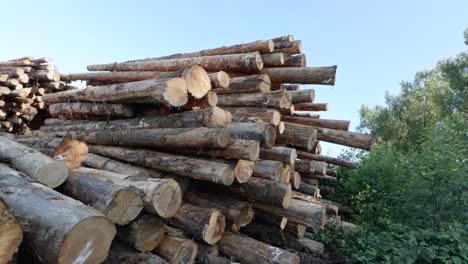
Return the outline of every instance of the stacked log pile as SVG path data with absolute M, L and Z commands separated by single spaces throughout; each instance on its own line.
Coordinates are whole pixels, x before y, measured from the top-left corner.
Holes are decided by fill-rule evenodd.
M 194 263 L 300 263 L 298 251 L 321 255 L 324 245 L 307 238 L 306 232 L 321 232 L 328 220 L 337 216 L 340 205 L 320 196 L 321 181 L 337 181 L 336 171 L 328 165 L 355 167 L 355 163 L 321 154 L 320 141 L 369 150 L 373 144 L 372 136 L 348 131 L 349 121 L 319 118 L 317 111 L 327 110 L 315 101 L 315 90 L 301 89 L 300 84 L 334 85 L 336 66 L 307 68 L 301 42 L 289 35 L 273 39 L 163 57 L 88 66 L 89 73 L 61 74 L 63 81 L 86 80 L 88 87 L 44 95 L 42 99 L 47 105 L 52 118 L 46 119 L 44 125 L 30 135 L 0 136 L 0 159 L 8 165 L 0 165 L 0 196 L 13 211 L 12 217 L 32 223 L 34 229 L 25 229 L 24 247 L 36 259 L 48 263 L 71 263 L 70 259 L 80 259 L 84 263 Z M 9 258 L 16 249 L 13 245 L 5 258 Z M 296 113 L 295 108 L 308 112 Z
M 27 133 L 32 129 L 37 129 L 43 122 L 46 113 L 48 112 L 42 99 L 42 95 L 72 88 L 65 83 L 60 81 L 60 76 L 55 66 L 50 65 L 51 59 L 46 57 L 42 58 L 24 57 L 6 61 L 0 61 L 0 125 L 2 130 L 10 133 L 23 134 Z

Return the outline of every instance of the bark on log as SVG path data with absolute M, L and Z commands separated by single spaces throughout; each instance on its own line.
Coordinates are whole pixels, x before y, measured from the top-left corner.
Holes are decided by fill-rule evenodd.
M 287 34 L 289 35 L 286 35 L 274 38 L 272 40 L 275 44 L 278 43 L 282 42 L 293 41 L 295 40 L 293 35 L 291 34 Z
M 307 126 L 294 124 L 295 123 L 284 122 L 285 128 L 283 134 L 277 136 L 277 142 L 283 144 L 291 146 L 298 147 L 309 150 L 313 148 L 317 135 L 317 130 L 311 127 Z
M 42 97 L 43 101 L 48 104 L 73 101 L 106 102 L 148 103 L 167 104 L 171 106 L 181 106 L 187 103 L 188 99 L 187 88 L 187 82 L 182 78 L 173 78 L 169 79 L 155 79 L 103 86 L 89 87 L 83 89 L 73 90 L 47 94 Z
M 0 197 L 0 263 L 5 264 L 10 263 L 18 249 L 23 239 L 23 230 L 22 226 L 16 219 L 7 205 L 3 201 Z
M 274 51 L 277 52 L 281 52 L 285 54 L 286 55 L 298 54 L 302 53 L 302 41 L 300 40 L 297 40 L 293 41 L 289 41 L 279 42 L 275 43 L 275 47 Z
M 221 238 L 225 229 L 225 217 L 219 210 L 211 208 L 205 208 L 189 204 L 183 204 L 177 214 L 172 217 L 169 221 L 170 224 L 189 233 L 195 237 L 211 245 L 217 243 Z
M 273 226 L 282 230 L 286 227 L 287 223 L 287 218 L 285 217 L 276 215 L 259 209 L 255 209 L 254 219 L 269 225 Z
M 271 149 L 263 149 L 265 148 L 260 149 L 260 158 L 262 159 L 269 160 L 273 160 L 280 161 L 286 164 L 294 165 L 296 158 L 297 158 L 296 149 L 292 148 L 284 147 L 274 147 Z
M 333 176 L 333 177 L 337 177 L 337 171 L 333 169 L 327 169 L 326 171 L 326 175 Z
M 105 116 L 118 117 L 133 117 L 133 110 L 131 107 L 121 104 L 115 104 L 93 103 L 86 103 L 76 102 L 74 103 L 61 103 L 51 104 L 49 107 L 49 113 L 53 116 L 64 116 L 73 117 L 77 115 Z
M 300 159 L 305 159 L 319 161 L 325 162 L 327 163 L 349 168 L 356 168 L 358 164 L 358 163 L 341 159 L 329 156 L 313 154 L 301 151 L 298 151 L 297 154 Z
M 286 227 L 285 228 L 286 232 L 290 233 L 291 234 L 296 238 L 304 238 L 305 233 L 306 231 L 306 227 L 303 225 L 295 223 L 287 223 Z
M 223 71 L 218 71 L 220 72 L 211 73 L 207 76 L 209 76 L 212 88 L 225 88 L 229 87 L 230 82 L 230 78 L 228 74 L 227 73 Z
M 4 165 L 0 165 L 0 196 L 14 211 L 17 218 L 20 222 L 27 223 L 29 228 L 25 230 L 25 241 L 24 245 L 34 257 L 41 260 L 45 263 L 72 263 L 76 261 L 82 261 L 82 263 L 102 263 L 106 258 L 113 238 L 116 232 L 115 226 L 99 212 L 38 183 L 28 181 L 27 176 Z
M 323 119 L 315 118 L 302 117 L 290 116 L 284 116 L 282 121 L 293 123 L 311 126 L 315 126 L 319 127 L 339 130 L 348 131 L 350 125 L 350 121 L 344 120 Z
M 292 103 L 294 104 L 308 102 L 313 102 L 315 99 L 315 90 L 313 89 L 302 89 L 304 90 L 293 91 L 289 91 L 289 92 L 291 95 L 292 99 Z
M 240 227 L 243 227 L 250 223 L 254 216 L 254 212 L 250 203 L 245 202 L 234 199 L 225 195 L 218 194 L 214 194 L 198 191 L 191 190 L 185 193 L 185 199 L 191 204 L 202 207 L 209 208 L 214 208 L 219 210 L 225 217 L 230 230 L 238 231 Z
M 239 120 L 245 120 L 245 118 L 258 118 L 262 120 L 266 123 L 273 124 L 271 125 L 278 126 L 281 120 L 281 115 L 278 111 L 272 110 L 274 111 L 267 112 L 247 113 L 242 113 L 238 112 L 232 113 L 233 117 L 233 122 L 243 122 Z
M 172 59 L 158 59 L 130 62 L 114 63 L 106 64 L 88 65 L 86 70 L 93 71 L 177 71 L 197 64 L 208 71 L 220 71 L 222 70 L 238 72 L 259 72 L 263 67 L 263 63 L 260 54 L 257 52 L 249 52 L 251 53 L 246 53 L 222 55 L 214 55 L 199 57 L 176 58 Z
M 211 255 L 204 255 L 199 258 L 198 257 L 198 262 L 202 264 L 230 264 L 233 262 L 229 259 L 224 257 Z
M 119 225 L 123 225 L 127 224 L 136 218 L 143 209 L 143 202 L 138 192 L 130 188 L 118 185 L 101 178 L 95 177 L 79 170 L 74 170 L 70 172 L 67 180 L 63 185 L 63 192 L 70 197 L 78 200 L 90 206 L 103 213 L 111 222 Z
M 299 186 L 298 191 L 304 194 L 305 194 L 309 195 L 313 197 L 318 197 L 320 193 L 320 189 L 318 187 L 304 183 L 301 183 L 300 188 Z
M 298 111 L 328 111 L 328 103 L 301 103 L 299 104 L 295 104 L 295 110 Z
M 109 251 L 108 259 L 103 262 L 103 264 L 136 264 L 134 263 L 143 264 L 167 264 L 168 262 L 163 259 L 155 254 L 147 253 L 142 253 L 132 249 L 117 241 L 114 241 Z
M 310 84 L 335 85 L 335 78 L 336 70 L 337 66 L 329 66 L 327 67 L 292 67 L 270 68 L 264 68 L 261 72 L 268 75 L 273 83 L 280 83 L 303 84 Z
M 292 186 L 292 188 L 296 190 L 300 187 L 302 179 L 300 173 L 296 171 L 291 171 L 290 182 Z
M 314 161 L 297 159 L 295 165 L 295 170 L 301 173 L 307 174 L 326 175 L 327 163 L 323 162 Z
M 269 124 L 247 123 L 239 123 L 231 123 L 226 126 L 231 135 L 231 139 L 254 140 L 259 141 L 261 145 L 266 148 L 272 148 L 276 140 L 277 135 L 276 130 L 273 126 Z
M 118 83 L 131 82 L 152 79 L 160 77 L 161 72 L 154 71 L 156 72 L 145 71 L 140 72 L 94 72 L 80 73 L 60 74 L 60 80 L 63 81 L 68 82 L 81 80 L 97 82 L 112 83 Z
M 165 173 L 136 166 L 117 161 L 113 159 L 91 153 L 88 153 L 86 158 L 82 164 L 87 167 L 114 172 L 127 175 L 133 179 L 147 179 L 148 177 L 159 178 L 163 178 Z
M 265 67 L 269 67 L 282 66 L 285 62 L 284 54 L 280 52 L 279 53 L 265 54 L 261 55 L 261 57 Z
M 253 173 L 252 176 L 269 180 L 274 181 L 279 181 L 283 173 L 283 163 L 279 161 L 271 160 L 257 160 L 253 169 Z
M 229 165 L 197 159 L 169 154 L 160 152 L 145 150 L 118 147 L 100 146 L 90 146 L 90 152 L 100 155 L 106 156 L 152 168 L 174 173 L 196 179 L 203 180 L 226 185 L 231 185 L 234 180 L 234 173 Z
M 372 135 L 346 131 L 310 126 L 312 128 L 317 130 L 317 139 L 319 140 L 337 144 L 345 146 L 357 148 L 365 150 L 371 150 L 374 143 L 374 138 Z
M 298 54 L 296 55 L 292 55 L 285 57 L 283 67 L 306 67 L 307 62 L 306 61 L 306 55 L 304 54 Z
M 291 95 L 286 91 L 277 91 L 279 92 L 261 93 L 255 93 L 233 94 L 226 94 L 218 96 L 218 106 L 237 107 L 259 107 L 283 109 L 289 109 L 291 106 Z
M 254 239 L 236 234 L 231 232 L 225 232 L 225 233 L 219 243 L 219 249 L 223 254 L 234 257 L 243 263 L 250 264 L 299 264 L 299 258 L 297 255 L 282 249 L 274 247 Z
M 157 254 L 167 260 L 172 264 L 185 263 L 189 264 L 194 263 L 195 258 L 197 254 L 198 248 L 197 244 L 193 241 L 184 236 L 183 232 L 179 230 L 165 226 L 166 233 L 163 239 L 153 252 Z
M 13 167 L 34 179 L 52 188 L 55 188 L 62 184 L 66 179 L 68 175 L 68 169 L 63 161 L 55 160 L 33 149 L 2 136 L 0 136 L 0 158 L 9 161 Z
M 241 184 L 237 184 L 230 187 L 233 192 L 241 195 L 250 200 L 264 203 L 279 207 L 286 208 L 290 205 L 292 198 L 292 192 L 291 185 L 287 183 L 272 181 L 260 178 L 252 177 L 248 182 Z
M 133 248 L 141 252 L 148 252 L 153 250 L 160 244 L 164 237 L 165 232 L 164 229 L 164 224 L 161 218 L 147 213 L 143 213 L 139 216 L 133 221 L 127 225 L 117 227 L 117 238 Z
M 201 155 L 215 157 L 219 157 L 229 159 L 234 159 L 254 161 L 258 159 L 259 155 L 260 147 L 259 141 L 253 140 L 231 139 L 230 144 L 226 148 L 218 149 L 176 149 L 177 153 L 186 154 L 197 155 Z

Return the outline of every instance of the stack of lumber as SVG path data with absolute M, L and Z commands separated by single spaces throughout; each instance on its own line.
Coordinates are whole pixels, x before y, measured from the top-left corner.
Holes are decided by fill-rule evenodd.
M 323 244 L 306 238 L 308 232 L 315 233 L 324 228 L 328 218 L 336 219 L 340 205 L 320 197 L 320 182 L 337 180 L 336 172 L 329 165 L 356 167 L 355 163 L 321 154 L 320 141 L 369 150 L 373 141 L 371 136 L 348 131 L 350 121 L 321 119 L 315 111 L 325 111 L 328 105 L 314 103 L 315 93 L 314 89 L 300 89 L 299 84 L 334 85 L 336 66 L 307 68 L 301 42 L 288 35 L 272 39 L 188 53 L 117 63 L 90 65 L 87 73 L 61 74 L 62 81 L 86 80 L 88 87 L 44 95 L 42 99 L 47 105 L 52 118 L 46 119 L 44 125 L 30 135 L 0 135 L 0 176 L 0 197 L 12 210 L 10 215 L 21 223 L 27 222 L 34 228 L 24 228 L 25 237 L 22 244 L 33 257 L 44 263 L 193 263 L 300 263 L 299 252 L 318 254 L 323 252 Z M 4 258 L 8 260 L 21 240 L 19 236 L 15 239 L 9 238 L 11 246 Z M 295 108 L 306 112 L 296 114 Z
M 65 83 L 60 81 L 60 76 L 55 66 L 50 65 L 51 59 L 46 57 L 42 58 L 23 57 L 7 61 L 0 61 L 0 124 L 3 131 L 12 133 L 21 134 L 27 133 L 32 129 L 37 129 L 43 122 L 46 113 L 45 104 L 42 99 L 42 95 L 73 88 Z

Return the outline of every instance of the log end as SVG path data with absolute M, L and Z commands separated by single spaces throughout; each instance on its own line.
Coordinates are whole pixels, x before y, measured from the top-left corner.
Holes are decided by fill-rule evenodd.
M 284 133 L 285 126 L 283 121 L 280 121 L 278 125 L 278 134 L 280 134 L 280 135 Z
M 160 185 L 158 189 L 153 196 L 152 201 L 155 210 L 158 215 L 164 218 L 169 218 L 173 216 L 177 213 L 180 208 L 182 201 L 182 192 L 179 185 L 175 180 L 171 179 L 166 179 L 166 181 Z
M 230 137 L 231 139 L 230 133 L 227 129 L 223 128 L 218 130 L 218 135 L 216 138 L 216 142 L 213 142 L 213 146 L 219 148 L 224 148 L 228 146 L 230 142 Z
M 282 217 L 279 227 L 281 230 L 285 230 L 283 229 L 285 228 L 287 224 L 287 220 L 289 220 L 285 217 Z
M 290 109 L 292 105 L 292 98 L 291 94 L 287 91 L 284 91 L 280 100 L 280 101 L 279 105 L 281 109 Z
M 207 98 L 208 105 L 213 107 L 217 106 L 218 101 L 218 97 L 216 93 L 211 91 L 209 91 L 206 96 Z
M 61 244 L 60 248 L 57 255 L 57 263 L 74 263 L 79 259 L 83 261 L 83 263 L 102 263 L 107 257 L 111 243 L 116 234 L 116 228 L 108 219 L 98 216 L 94 216 L 85 219 L 74 226 L 65 237 Z
M 203 240 L 207 243 L 211 245 L 213 245 L 217 243 L 221 238 L 224 232 L 225 228 L 225 218 L 223 214 L 219 211 L 217 210 L 213 210 L 208 224 L 205 228 L 203 234 Z
M 104 213 L 109 220 L 114 223 L 120 225 L 125 225 L 129 223 L 133 220 L 139 215 L 143 208 L 143 201 L 138 193 L 130 189 L 121 189 L 114 195 L 114 199 L 109 204 L 107 209 Z
M 198 65 L 192 66 L 184 72 L 184 77 L 186 82 L 186 86 L 189 93 L 195 98 L 199 99 L 205 96 L 211 89 L 211 82 L 209 78 L 208 73 L 202 67 Z
M 266 148 L 271 149 L 274 145 L 276 141 L 276 129 L 274 126 L 268 125 L 265 130 L 265 134 L 264 137 L 265 141 L 264 144 Z
M 219 71 L 217 74 L 216 79 L 217 77 L 217 81 L 220 87 L 225 88 L 229 87 L 230 82 L 230 78 L 229 74 L 224 71 Z
M 225 111 L 218 107 L 213 107 L 209 124 L 209 126 L 213 127 L 220 126 L 226 127 L 229 122 L 228 123 L 228 118 L 227 113 L 230 113 L 226 111 Z
M 235 225 L 238 227 L 244 227 L 248 225 L 253 219 L 254 215 L 254 211 L 251 205 L 252 204 L 247 204 L 244 206 L 239 210 L 240 212 L 236 220 Z
M 173 257 L 170 261 L 170 263 L 194 263 L 198 250 L 198 246 L 194 241 L 187 239 L 179 245 L 177 250 Z
M 272 111 L 271 125 L 272 123 L 274 126 L 278 126 L 280 124 L 281 120 L 281 115 L 279 111 L 273 110 L 275 111 Z
M 224 172 L 221 176 L 221 177 L 220 181 L 215 182 L 218 183 L 228 186 L 232 185 L 236 177 L 235 176 L 235 172 L 230 166 L 226 166 L 226 168 Z
M 267 49 L 265 53 L 271 53 L 273 52 L 275 47 L 274 42 L 273 40 L 268 40 L 267 43 Z
M 292 147 L 291 152 L 289 163 L 290 165 L 294 165 L 297 158 L 297 151 L 294 147 L 293 149 Z
M 136 239 L 135 248 L 141 252 L 146 252 L 154 250 L 161 242 L 163 240 L 165 233 L 163 226 L 163 222 L 159 218 L 155 217 L 150 220 L 150 221 L 143 223 L 141 227 L 137 230 L 139 231 L 135 237 Z
M 294 172 L 293 177 L 291 179 L 292 187 L 297 190 L 298 189 L 300 188 L 301 182 L 301 176 L 299 172 Z
M 243 160 L 238 160 L 237 164 L 235 168 L 235 175 L 237 182 L 242 183 L 244 183 L 248 181 L 252 175 L 254 166 L 254 162 L 253 161 Z
M 284 208 L 288 208 L 292 201 L 293 194 L 291 184 L 288 183 L 286 189 L 284 197 L 282 203 L 282 207 Z
M 187 85 L 185 80 L 181 78 L 173 78 L 167 81 L 165 90 L 163 94 L 163 97 L 169 105 L 176 107 L 182 106 L 186 104 L 188 102 Z
M 8 212 L 3 212 L 2 208 L 2 202 L 0 198 L 0 263 L 8 263 L 12 259 L 23 239 L 23 233 L 21 224 L 16 221 Z
M 34 177 L 34 179 L 43 184 L 51 188 L 55 188 L 59 186 L 64 183 L 68 176 L 69 171 L 64 161 L 60 160 L 57 160 L 46 164 L 39 169 Z

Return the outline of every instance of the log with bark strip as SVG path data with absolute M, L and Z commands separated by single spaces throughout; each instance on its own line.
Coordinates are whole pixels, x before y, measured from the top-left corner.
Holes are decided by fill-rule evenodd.
M 23 239 L 23 229 L 21 224 L 17 220 L 12 213 L 13 213 L 4 201 L 0 197 L 0 263 L 4 264 L 8 263 L 12 260 L 14 255 L 17 251 Z

